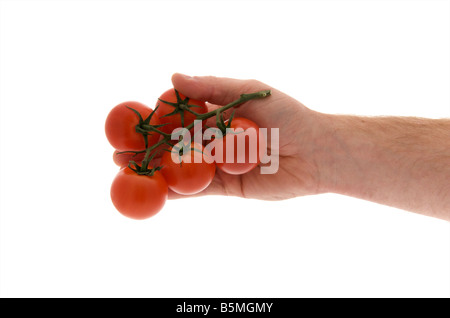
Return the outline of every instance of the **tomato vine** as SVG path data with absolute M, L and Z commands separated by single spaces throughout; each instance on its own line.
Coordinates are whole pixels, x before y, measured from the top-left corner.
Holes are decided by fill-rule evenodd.
M 111 186 L 111 200 L 118 211 L 125 216 L 135 219 L 146 219 L 158 213 L 163 207 L 169 195 L 169 190 L 184 195 L 192 195 L 202 191 L 212 183 L 216 172 L 216 167 L 229 174 L 240 174 L 247 173 L 259 163 L 247 159 L 250 149 L 245 144 L 244 156 L 237 158 L 238 152 L 234 151 L 234 162 L 226 163 L 216 158 L 209 146 L 196 142 L 196 133 L 204 131 L 206 119 L 215 117 L 217 134 L 218 153 L 229 153 L 227 140 L 236 138 L 235 132 L 228 134 L 228 128 L 237 129 L 237 133 L 253 129 L 258 132 L 257 138 L 260 139 L 259 128 L 256 123 L 244 118 L 234 118 L 234 110 L 228 120 L 224 121 L 223 112 L 253 99 L 264 98 L 271 95 L 270 89 L 248 94 L 242 94 L 237 100 L 209 112 L 204 102 L 186 97 L 172 88 L 161 95 L 154 110 L 138 102 L 124 102 L 113 108 L 106 119 L 105 128 L 106 138 L 115 149 L 113 161 L 121 167 Z M 157 163 L 155 159 L 162 150 L 169 151 L 162 154 L 159 165 L 149 166 Z M 194 128 L 197 119 L 202 122 L 200 130 Z M 187 137 L 187 131 L 196 130 L 191 138 Z M 173 133 L 175 128 L 185 128 L 180 133 Z M 174 141 L 176 137 L 184 142 L 182 146 Z
M 144 121 L 139 112 L 129 107 L 128 108 L 136 113 L 139 118 L 139 124 L 136 125 L 136 131 L 144 136 L 147 149 L 139 151 L 124 151 L 118 152 L 118 154 L 129 153 L 139 154 L 140 153 L 145 153 L 141 166 L 131 160 L 128 167 L 137 173 L 150 176 L 162 167 L 156 167 L 149 169 L 148 166 L 157 153 L 155 150 L 162 145 L 173 146 L 170 142 L 171 138 L 171 134 L 162 131 L 158 128 L 164 127 L 165 124 L 153 125 L 149 122 L 156 112 L 159 106 L 158 105 Z M 194 122 L 184 127 L 184 111 L 187 111 L 194 115 L 197 120 L 205 120 L 214 116 L 216 117 L 216 122 L 217 128 L 221 130 L 222 134 L 225 135 L 226 129 L 230 127 L 235 112 L 233 112 L 226 124 L 223 117 L 223 112 L 234 107 L 238 107 L 248 101 L 267 97 L 271 95 L 271 91 L 267 90 L 246 94 L 241 94 L 239 98 L 232 102 L 226 105 L 209 112 L 201 114 L 195 112 L 191 108 L 197 105 L 189 105 L 189 98 L 182 99 L 176 89 L 177 102 L 173 103 L 159 99 L 159 101 L 170 105 L 174 107 L 174 111 L 165 117 L 172 116 L 176 114 L 180 114 L 183 129 L 191 130 L 194 126 Z M 146 136 L 150 133 L 157 133 L 163 136 L 161 140 L 152 145 L 148 145 Z

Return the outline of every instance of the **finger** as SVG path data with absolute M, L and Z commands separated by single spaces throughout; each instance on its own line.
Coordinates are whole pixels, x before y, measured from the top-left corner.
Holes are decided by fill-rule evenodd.
M 268 85 L 255 80 L 243 80 L 228 78 L 209 76 L 197 76 L 191 77 L 176 72 L 172 77 L 172 82 L 175 88 L 185 95 L 191 98 L 208 102 L 219 105 L 225 105 L 239 98 L 240 95 L 246 93 L 252 93 L 262 90 L 269 89 Z
M 168 198 L 169 200 L 196 197 L 208 195 L 230 195 L 230 191 L 227 191 L 224 186 L 223 177 L 219 170 L 216 174 L 216 175 L 209 186 L 207 188 L 200 192 L 196 194 L 192 195 L 182 195 L 175 192 L 169 189 Z M 233 179 L 233 181 L 239 177 L 241 176 L 239 176 L 229 175 L 229 178 Z
M 223 106 L 215 104 L 214 104 L 207 102 L 206 103 L 206 104 L 208 108 L 208 112 L 214 111 L 215 110 Z M 237 107 L 233 107 L 235 108 L 232 108 L 222 112 L 223 116 L 225 120 L 229 118 L 230 117 L 232 113 Z
M 214 116 L 207 119 L 206 124 L 207 127 L 217 127 L 216 121 L 216 117 Z M 222 107 L 219 105 L 214 104 L 207 102 L 206 101 L 206 105 L 208 109 L 208 113 L 209 112 L 216 110 L 216 109 Z M 221 113 L 225 121 L 230 118 L 231 115 L 234 110 L 235 109 L 229 109 Z
M 170 189 L 168 189 L 168 199 L 171 200 L 177 199 L 186 198 L 187 196 L 179 194 L 175 192 Z
M 168 199 L 171 200 L 179 199 L 196 197 L 208 195 L 225 195 L 223 188 L 213 181 L 206 189 L 200 192 L 193 195 L 183 195 L 175 192 L 169 189 L 168 195 Z
M 209 102 L 207 102 L 205 103 L 208 109 L 208 113 L 209 112 L 213 111 L 221 107 L 221 105 L 214 104 Z

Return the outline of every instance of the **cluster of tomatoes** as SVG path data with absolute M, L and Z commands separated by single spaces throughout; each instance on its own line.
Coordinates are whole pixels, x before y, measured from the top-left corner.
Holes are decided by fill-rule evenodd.
M 255 123 L 245 118 L 233 118 L 227 121 L 223 121 L 222 116 L 217 116 L 218 111 L 208 111 L 207 107 L 203 101 L 190 99 L 173 89 L 169 89 L 159 97 L 154 110 L 144 104 L 134 101 L 121 103 L 112 109 L 106 119 L 105 132 L 108 140 L 115 149 L 113 159 L 120 169 L 111 186 L 111 198 L 114 205 L 119 212 L 128 217 L 135 219 L 146 219 L 158 213 L 163 207 L 167 199 L 169 190 L 184 195 L 191 195 L 201 192 L 212 182 L 216 172 L 216 167 L 229 174 L 241 174 L 249 172 L 259 164 L 259 155 L 257 161 L 250 160 L 250 149 L 246 143 L 244 152 L 237 152 L 237 142 L 227 143 L 227 139 L 236 138 L 237 134 L 224 134 L 222 138 L 212 139 L 216 144 L 213 151 L 207 152 L 204 141 L 200 143 L 189 140 L 188 147 L 181 147 L 177 140 L 172 140 L 171 135 L 176 128 L 184 127 L 192 130 L 194 120 L 216 116 L 219 126 L 245 132 L 249 129 L 253 129 L 259 133 L 259 128 Z M 227 148 L 230 144 L 234 147 L 233 152 L 234 160 L 225 160 Z M 223 153 L 223 162 L 216 162 L 213 157 L 219 148 Z M 202 129 L 205 129 L 204 119 Z M 244 158 L 237 158 L 241 154 Z

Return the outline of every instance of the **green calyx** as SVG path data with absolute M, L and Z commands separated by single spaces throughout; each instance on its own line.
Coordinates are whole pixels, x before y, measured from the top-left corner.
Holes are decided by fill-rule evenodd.
M 184 99 L 183 100 L 176 89 L 174 89 L 176 95 L 177 101 L 176 103 L 165 101 L 159 98 L 157 99 L 161 102 L 171 106 L 174 108 L 172 112 L 167 114 L 163 116 L 160 118 L 172 116 L 178 114 L 180 115 L 180 118 L 182 127 L 185 127 L 184 122 L 184 112 L 187 111 L 191 113 L 196 116 L 197 116 L 201 115 L 191 109 L 191 108 L 196 107 L 201 107 L 197 105 L 190 105 L 188 104 L 189 100 L 188 96 Z
M 153 176 L 155 172 L 161 170 L 162 168 L 161 166 L 155 167 L 151 169 L 149 169 L 146 167 L 144 167 L 144 161 L 143 164 L 141 166 L 139 165 L 134 161 L 130 161 L 128 165 L 128 167 L 139 175 Z
M 166 124 L 156 125 L 151 125 L 150 122 L 158 107 L 155 108 L 149 115 L 146 119 L 143 119 L 142 115 L 136 110 L 130 107 L 126 106 L 127 108 L 131 110 L 138 116 L 139 120 L 139 122 L 135 127 L 136 132 L 142 134 L 144 137 L 145 144 L 145 148 L 149 147 L 148 146 L 148 135 L 153 135 L 151 134 L 156 133 L 165 134 L 157 129 L 159 128 L 165 125 Z

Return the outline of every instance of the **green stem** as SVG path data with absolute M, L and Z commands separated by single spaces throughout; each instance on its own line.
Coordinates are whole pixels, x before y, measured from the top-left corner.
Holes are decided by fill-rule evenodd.
M 153 146 L 152 147 L 148 147 L 146 150 L 146 153 L 141 165 L 141 171 L 143 172 L 148 170 L 148 165 L 150 161 L 150 159 L 149 161 L 151 151 Z
M 142 124 L 141 127 L 143 132 L 156 132 L 166 137 L 171 135 L 167 133 L 161 131 L 156 128 L 155 129 L 152 125 Z
M 231 108 L 239 105 L 253 99 L 264 98 L 272 94 L 270 90 L 265 90 L 259 92 L 248 94 L 242 94 L 239 99 L 236 100 L 228 104 L 213 111 L 204 114 L 200 114 L 197 119 L 202 120 L 209 118 L 227 110 Z
M 239 99 L 232 102 L 213 111 L 206 113 L 197 115 L 197 120 L 204 120 L 214 116 L 219 116 L 223 112 L 233 107 L 237 106 L 246 102 L 253 99 L 265 98 L 271 95 L 271 90 L 264 90 L 254 93 L 246 94 L 242 94 Z M 143 124 L 141 127 L 143 131 L 149 131 L 156 132 L 165 137 L 155 144 L 149 147 L 145 150 L 146 154 L 142 162 L 141 171 L 147 171 L 149 163 L 152 159 L 150 155 L 151 151 L 155 149 L 161 145 L 167 143 L 171 140 L 171 134 L 166 133 L 159 130 L 155 128 L 150 125 Z M 186 127 L 187 131 L 194 127 L 194 123 L 192 123 Z

